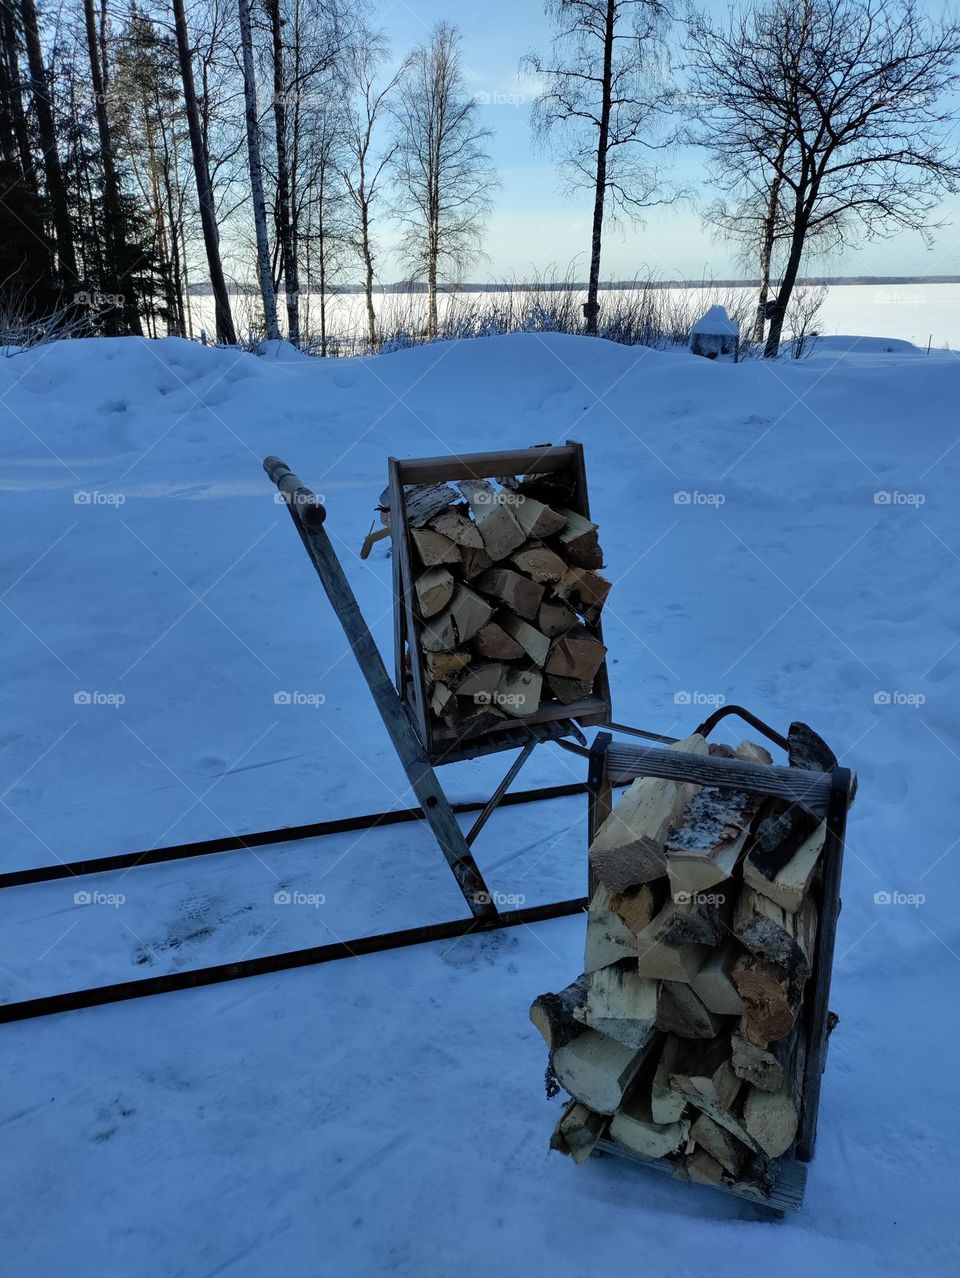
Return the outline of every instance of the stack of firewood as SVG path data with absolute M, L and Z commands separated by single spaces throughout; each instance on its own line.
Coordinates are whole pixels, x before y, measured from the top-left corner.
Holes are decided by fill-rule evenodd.
M 604 564 L 596 525 L 569 507 L 576 491 L 573 478 L 558 473 L 532 476 L 406 486 L 404 493 L 406 520 L 410 532 L 419 650 L 430 709 L 435 721 L 462 734 L 504 719 L 531 717 L 545 701 L 570 707 L 591 696 L 606 650 L 597 633 L 597 623 L 611 584 L 597 570 Z M 389 490 L 381 498 L 382 511 L 389 503 Z
M 602 1137 L 645 1159 L 671 1161 L 677 1177 L 767 1195 L 775 1179 L 775 1160 L 789 1151 L 797 1134 L 806 1045 L 802 1010 L 811 974 L 817 925 L 817 882 L 825 834 L 824 825 L 800 807 L 731 790 L 643 777 L 631 784 L 599 829 L 590 849 L 591 884 L 583 974 L 564 990 L 537 998 L 530 1017 L 550 1047 L 549 1085 L 572 1096 L 550 1144 L 582 1163 Z M 835 766 L 834 756 L 805 725 L 793 724 L 790 733 L 791 762 L 820 771 Z M 772 759 L 764 748 L 745 741 L 734 751 L 694 735 L 669 748 L 697 754 L 719 754 L 769 765 Z

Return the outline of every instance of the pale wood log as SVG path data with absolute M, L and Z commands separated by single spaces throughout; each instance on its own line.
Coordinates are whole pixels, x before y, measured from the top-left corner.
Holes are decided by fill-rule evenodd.
M 532 547 L 522 547 L 511 556 L 511 561 L 517 569 L 533 580 L 545 585 L 559 583 L 569 572 L 568 565 L 555 552 L 544 546 L 534 546 Z
M 539 672 L 505 667 L 496 693 L 495 704 L 508 716 L 518 718 L 526 717 L 536 713 L 541 703 L 543 679 Z
M 772 756 L 768 750 L 760 744 L 744 740 L 739 744 L 734 753 L 734 757 L 748 762 L 757 763 L 769 766 L 773 761 Z
M 610 1136 L 623 1146 L 644 1157 L 653 1159 L 665 1157 L 679 1150 L 685 1142 L 690 1124 L 684 1119 L 667 1124 L 659 1124 L 653 1119 L 649 1097 L 642 1095 L 638 1089 L 615 1115 L 610 1124 Z
M 429 524 L 432 529 L 448 538 L 462 548 L 483 549 L 483 541 L 477 526 L 470 518 L 457 509 L 449 508 L 432 519 Z
M 825 840 L 826 824 L 822 822 L 800 846 L 789 861 L 779 869 L 773 879 L 768 879 L 761 870 L 752 852 L 745 859 L 743 872 L 745 883 L 786 911 L 795 911 L 799 909 L 817 871 Z
M 694 1183 L 710 1185 L 718 1185 L 722 1183 L 724 1169 L 720 1162 L 704 1148 L 698 1146 L 693 1152 L 687 1155 L 685 1163 L 687 1175 L 690 1181 Z
M 607 650 L 604 644 L 582 626 L 577 626 L 554 641 L 544 666 L 545 673 L 555 676 L 585 680 L 592 680 L 602 664 Z
M 637 960 L 637 937 L 619 913 L 611 909 L 611 894 L 601 881 L 597 887 L 589 906 L 586 931 L 584 958 L 584 970 L 588 973 L 624 959 Z
M 427 652 L 450 651 L 471 639 L 492 617 L 493 609 L 490 603 L 465 585 L 460 584 L 457 588 L 449 608 L 443 613 L 427 622 L 422 628 L 421 645 Z
M 749 954 L 740 956 L 732 970 L 732 976 L 745 1006 L 740 1023 L 740 1033 L 751 1042 L 765 1046 L 787 1035 L 795 1023 L 800 1001 L 799 994 L 786 974 L 772 963 Z
M 459 564 L 462 558 L 460 548 L 448 538 L 428 528 L 411 530 L 411 536 L 420 559 L 425 568 L 445 564 Z
M 667 863 L 672 895 L 679 900 L 698 893 L 706 893 L 732 875 L 746 846 L 752 821 L 760 806 L 760 800 L 756 796 L 720 787 L 704 787 L 694 798 L 684 812 L 682 819 L 667 841 Z
M 783 1092 L 771 1093 L 752 1086 L 748 1089 L 743 1109 L 743 1119 L 745 1128 L 767 1156 L 773 1158 L 784 1154 L 795 1138 L 799 1120 L 799 1111 L 793 1093 Z
M 637 937 L 638 956 L 637 969 L 640 975 L 656 979 L 690 983 L 708 955 L 709 947 L 693 944 L 674 946 L 655 938 L 659 916 Z
M 566 526 L 555 537 L 562 547 L 564 555 L 568 563 L 574 566 L 590 569 L 600 568 L 603 564 L 603 555 L 599 545 L 598 528 L 596 524 L 570 509 L 562 509 L 558 512 L 566 519 Z
M 431 483 L 415 485 L 404 485 L 403 498 L 407 524 L 412 529 L 420 529 L 430 522 L 439 514 L 459 502 L 457 493 L 446 483 Z M 389 509 L 390 501 L 389 486 L 380 496 L 381 508 Z
M 590 849 L 590 861 L 594 872 L 613 892 L 621 892 L 634 885 L 661 877 L 666 871 L 666 853 L 664 845 L 667 835 L 697 791 L 697 787 L 689 783 L 644 776 L 636 779 L 623 794 L 616 806 L 600 827 Z M 666 748 L 694 755 L 706 754 L 709 746 L 702 736 L 695 734 Z
M 663 1045 L 651 1084 L 651 1113 L 655 1122 L 663 1125 L 680 1120 L 688 1110 L 688 1098 L 670 1086 L 670 1077 L 680 1056 L 682 1049 L 682 1041 L 676 1035 L 668 1035 Z
M 424 657 L 426 670 L 429 677 L 437 683 L 445 684 L 455 680 L 470 662 L 471 656 L 469 652 L 453 650 L 440 652 L 425 652 Z
M 749 1157 L 751 1151 L 731 1133 L 705 1113 L 699 1113 L 690 1128 L 690 1135 L 698 1145 L 714 1158 L 725 1171 L 735 1179 L 740 1175 Z
M 482 657 L 499 660 L 513 660 L 523 656 L 525 650 L 500 625 L 495 616 L 494 620 L 487 623 L 477 634 L 472 642 L 473 650 Z
M 591 971 L 587 977 L 585 1001 L 573 1011 L 574 1017 L 590 1027 L 634 1049 L 645 1047 L 657 1030 L 658 1005 L 657 982 L 643 979 L 626 964 L 617 964 Z
M 585 1003 L 588 977 L 583 975 L 559 992 L 542 994 L 532 1003 L 529 1014 L 530 1019 L 552 1052 L 586 1032 L 587 1026 L 575 1017 L 573 1012 Z
M 589 1028 L 585 1033 L 555 1051 L 552 1056 L 552 1067 L 558 1081 L 571 1096 L 596 1112 L 610 1115 L 615 1113 L 621 1105 L 626 1091 L 642 1069 L 649 1047 L 636 1050 Z
M 566 1107 L 551 1137 L 550 1148 L 570 1156 L 576 1164 L 580 1165 L 589 1158 L 606 1127 L 608 1118 L 591 1110 L 586 1106 L 576 1101 L 571 1101 Z
M 662 1032 L 675 1034 L 684 1039 L 710 1039 L 719 1035 L 723 1027 L 723 1019 L 709 1011 L 687 983 L 664 981 L 660 983 L 659 995 L 656 1002 L 656 1027 Z
M 550 639 L 525 620 L 510 613 L 504 612 L 501 618 L 502 626 L 509 636 L 515 640 L 535 664 L 542 667 L 550 650 Z
M 414 582 L 420 616 L 426 619 L 434 616 L 445 609 L 451 601 L 454 593 L 456 582 L 451 572 L 442 565 L 425 570 Z
M 536 617 L 543 595 L 543 586 L 533 582 L 514 570 L 506 568 L 492 568 L 481 574 L 476 585 L 488 596 L 500 601 L 516 615 L 526 620 L 531 620 Z
M 514 494 L 497 490 L 486 481 L 467 480 L 459 482 L 458 487 L 469 503 L 486 551 L 494 561 L 503 560 L 528 539 L 510 504 L 516 500 Z
M 719 1015 L 740 1015 L 744 1010 L 744 1004 L 733 979 L 732 970 L 741 952 L 736 943 L 728 939 L 721 947 L 712 951 L 691 982 L 691 987 L 709 1011 Z
M 574 610 L 561 601 L 557 600 L 544 599 L 540 606 L 537 618 L 538 628 L 545 634 L 552 638 L 560 636 L 578 624 L 578 618 Z
M 732 926 L 734 934 L 744 947 L 757 957 L 768 960 L 781 968 L 794 983 L 802 984 L 810 973 L 817 923 L 817 910 L 812 894 L 808 895 L 796 912 L 786 911 L 765 896 L 759 894 L 749 887 L 745 887 L 738 900 Z
M 564 529 L 568 523 L 565 517 L 531 496 L 518 494 L 519 499 L 512 509 L 528 538 L 540 538 L 549 536 Z
M 741 1034 L 735 1033 L 731 1034 L 732 1062 L 735 1073 L 742 1079 L 763 1091 L 777 1092 L 783 1089 L 787 1081 L 791 1064 L 797 1052 L 796 1038 L 800 1032 L 799 1024 L 795 1024 L 788 1035 L 765 1046 L 753 1043 Z
M 453 713 L 455 705 L 455 698 L 452 689 L 443 683 L 437 682 L 430 691 L 430 709 L 439 718 L 444 718 Z
M 457 696 L 470 698 L 478 705 L 494 704 L 506 667 L 500 661 L 474 665 L 457 684 L 455 689 Z

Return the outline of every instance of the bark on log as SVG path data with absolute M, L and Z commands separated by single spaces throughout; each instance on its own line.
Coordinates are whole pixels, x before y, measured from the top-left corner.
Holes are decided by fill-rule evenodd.
M 586 1000 L 587 978 L 585 974 L 557 993 L 545 993 L 537 997 L 530 1007 L 529 1018 L 552 1052 L 586 1032 L 586 1025 L 574 1017 L 574 1011 Z
M 657 983 L 640 977 L 629 963 L 620 963 L 591 971 L 587 976 L 585 1000 L 573 1011 L 575 1019 L 633 1049 L 644 1048 L 657 1031 L 658 1009 Z
M 732 926 L 734 934 L 744 947 L 757 957 L 768 960 L 782 969 L 793 983 L 801 985 L 810 974 L 817 923 L 817 910 L 812 894 L 806 897 L 798 911 L 790 913 L 749 887 L 744 888 L 738 900 Z
M 780 868 L 771 880 L 762 872 L 751 851 L 744 863 L 744 880 L 747 885 L 785 910 L 794 911 L 799 909 L 817 871 L 825 841 L 826 825 L 822 822 L 801 845 L 787 863 Z

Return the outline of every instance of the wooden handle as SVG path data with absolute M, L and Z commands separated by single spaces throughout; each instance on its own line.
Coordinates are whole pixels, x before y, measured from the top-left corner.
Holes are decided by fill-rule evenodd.
M 325 508 L 315 495 L 283 461 L 275 456 L 269 456 L 263 460 L 263 468 L 291 508 L 306 526 L 318 527 L 324 522 L 326 515 Z

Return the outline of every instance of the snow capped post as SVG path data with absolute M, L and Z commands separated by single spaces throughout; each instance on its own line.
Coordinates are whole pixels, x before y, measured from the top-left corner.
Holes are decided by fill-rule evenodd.
M 689 346 L 692 353 L 711 359 L 731 358 L 734 363 L 738 360 L 740 331 L 738 323 L 730 318 L 722 305 L 713 305 L 693 326 L 690 333 Z

